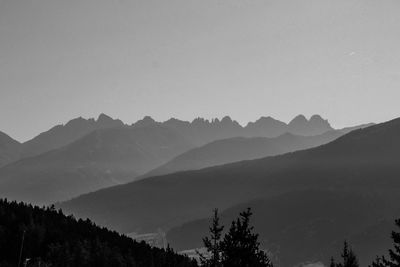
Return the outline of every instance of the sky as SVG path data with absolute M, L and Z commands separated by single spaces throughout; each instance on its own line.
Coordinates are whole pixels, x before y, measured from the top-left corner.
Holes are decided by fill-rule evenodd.
M 89 118 L 104 113 L 130 124 L 146 115 L 162 121 L 172 117 L 188 120 L 198 117 L 212 118 L 228 115 L 243 124 L 263 116 L 271 116 L 286 122 L 298 114 L 309 116 L 319 113 L 337 128 L 361 123 L 386 121 L 400 116 L 400 1 L 394 0 L 140 0 L 0 0 L 0 130 L 21 141 L 25 141 L 55 125 L 79 116 Z

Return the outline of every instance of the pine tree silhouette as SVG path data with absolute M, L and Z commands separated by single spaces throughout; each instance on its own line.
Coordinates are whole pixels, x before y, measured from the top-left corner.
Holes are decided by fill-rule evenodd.
M 332 257 L 330 266 L 333 267 L 359 267 L 358 259 L 357 258 L 355 254 L 351 248 L 350 249 L 346 240 L 344 243 L 344 246 L 343 251 L 341 255 L 341 256 L 343 260 L 343 263 L 335 263 L 334 259 Z
M 252 214 L 251 209 L 249 208 L 240 214 L 239 218 L 233 221 L 229 230 L 221 241 L 221 236 L 223 228 L 220 224 L 217 210 L 214 211 L 213 223 L 210 228 L 211 236 L 210 238 L 207 237 L 203 239 L 204 244 L 211 256 L 209 259 L 203 257 L 202 266 L 209 267 L 209 266 L 232 267 L 273 267 L 272 263 L 265 252 L 260 249 L 260 244 L 258 241 L 258 234 L 253 233 L 254 227 L 250 226 L 250 218 Z
M 200 254 L 200 260 L 202 266 L 213 267 L 217 267 L 222 266 L 220 258 L 221 254 L 221 238 L 224 227 L 220 225 L 220 219 L 218 213 L 218 209 L 215 209 L 213 217 L 212 224 L 209 228 L 210 233 L 210 237 L 203 238 L 203 243 L 207 250 L 210 255 L 210 258 Z
M 391 235 L 394 244 L 394 248 L 393 249 L 389 249 L 389 255 L 390 259 L 385 258 L 384 256 L 378 257 L 376 259 L 370 266 L 373 267 L 396 267 L 400 266 L 400 232 L 397 232 L 393 231 Z M 395 223 L 398 228 L 400 228 L 400 219 L 396 219 Z
M 253 233 L 254 227 L 250 226 L 250 218 L 252 214 L 251 209 L 249 208 L 240 214 L 239 218 L 232 222 L 229 232 L 225 236 L 222 245 L 223 248 L 222 253 L 222 260 L 223 266 L 240 267 L 250 267 L 273 266 L 265 253 L 265 252 L 259 249 L 260 244 L 258 241 L 258 234 Z
M 337 265 L 333 257 L 332 258 L 331 256 L 330 267 L 336 267 Z

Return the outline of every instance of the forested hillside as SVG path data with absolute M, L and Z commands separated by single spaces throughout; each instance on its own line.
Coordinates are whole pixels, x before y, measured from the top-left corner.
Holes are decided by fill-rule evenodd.
M 119 266 L 155 267 L 159 266 L 182 267 L 197 266 L 196 263 L 183 256 L 178 255 L 168 249 L 164 250 L 156 248 L 152 248 L 144 243 L 138 243 L 127 237 L 107 229 L 98 227 L 89 220 L 77 220 L 71 216 L 65 216 L 61 211 L 57 211 L 53 208 L 45 208 L 4 200 L 0 200 L 0 267 L 13 267 L 26 262 L 31 266 L 84 267 Z

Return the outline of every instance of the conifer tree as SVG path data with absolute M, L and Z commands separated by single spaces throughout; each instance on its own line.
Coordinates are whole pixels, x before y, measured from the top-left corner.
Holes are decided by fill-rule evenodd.
M 217 267 L 222 266 L 220 257 L 221 253 L 221 238 L 224 227 L 220 225 L 220 219 L 218 213 L 218 209 L 215 209 L 212 221 L 212 225 L 209 228 L 210 233 L 210 237 L 203 238 L 203 242 L 205 247 L 210 255 L 210 258 L 200 254 L 200 259 L 202 266 L 211 267 Z
M 375 261 L 372 263 L 371 267 L 396 267 L 400 266 L 400 232 L 397 232 L 393 231 L 391 235 L 394 244 L 394 248 L 393 249 L 389 249 L 389 255 L 390 259 L 385 258 L 384 256 L 380 257 L 377 257 Z M 396 219 L 395 223 L 398 228 L 400 228 L 400 219 Z
M 203 243 L 210 255 L 210 258 L 200 254 L 201 266 L 206 267 L 272 267 L 272 264 L 266 253 L 259 248 L 260 244 L 258 241 L 258 234 L 253 233 L 254 228 L 250 224 L 250 218 L 252 214 L 251 210 L 247 209 L 246 211 L 242 212 L 238 218 L 232 222 L 231 227 L 222 240 L 221 241 L 222 232 L 224 227 L 220 225 L 218 213 L 218 210 L 214 210 L 214 214 L 212 224 L 209 229 L 210 231 L 210 237 L 203 238 Z
M 344 243 L 344 246 L 343 251 L 341 255 L 341 256 L 343 260 L 343 263 L 335 263 L 334 259 L 332 257 L 330 266 L 333 267 L 359 267 L 358 259 L 357 258 L 355 254 L 351 248 L 350 249 L 346 240 Z
M 260 244 L 258 241 L 258 234 L 253 233 L 254 227 L 250 226 L 250 218 L 252 214 L 251 210 L 249 207 L 246 211 L 242 212 L 237 220 L 232 222 L 229 232 L 226 234 L 222 243 L 222 265 L 232 267 L 270 267 L 272 264 L 266 253 L 259 248 Z
M 332 257 L 331 256 L 330 267 L 336 267 L 337 265 L 335 262 L 334 258 Z
M 371 267 L 382 267 L 387 266 L 384 263 L 383 259 L 384 259 L 383 257 L 379 257 L 377 256 L 375 260 L 374 260 L 370 266 Z
M 400 233 L 398 232 L 394 232 L 393 230 L 392 235 L 392 239 L 394 243 L 394 249 L 390 249 L 389 252 L 390 260 L 385 260 L 385 263 L 389 266 L 400 266 Z M 396 219 L 396 224 L 400 229 L 400 219 L 399 219 L 397 221 Z

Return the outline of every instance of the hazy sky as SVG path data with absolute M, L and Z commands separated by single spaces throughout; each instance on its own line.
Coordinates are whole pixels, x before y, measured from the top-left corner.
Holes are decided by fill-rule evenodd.
M 228 115 L 242 123 L 267 114 L 287 122 L 299 112 L 308 116 L 317 113 L 329 119 L 333 126 L 339 127 L 372 121 L 379 122 L 400 116 L 400 1 L 394 0 L 194 0 L 0 0 L 0 129 L 19 140 L 26 140 L 58 123 L 63 123 L 76 116 L 93 117 L 103 112 L 131 123 L 148 114 L 161 121 L 173 117 L 189 120 L 201 115 L 207 118 Z

